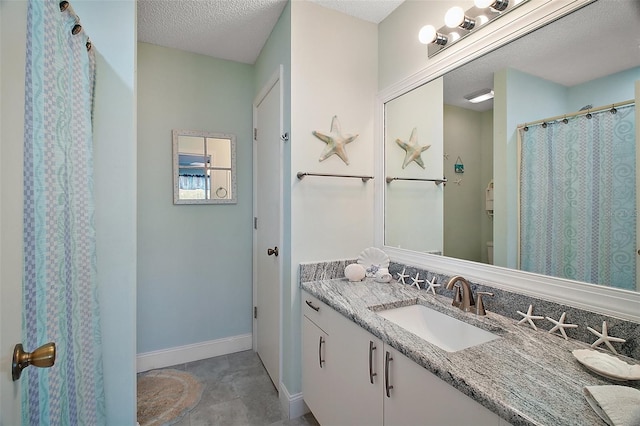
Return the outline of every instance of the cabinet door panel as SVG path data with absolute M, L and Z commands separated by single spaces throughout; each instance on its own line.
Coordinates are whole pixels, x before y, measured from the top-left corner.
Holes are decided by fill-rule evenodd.
M 335 402 L 335 410 L 339 413 L 340 425 L 353 425 L 382 426 L 383 416 L 382 388 L 383 374 L 382 369 L 383 343 L 368 332 L 346 318 L 342 317 L 339 326 L 331 331 L 331 340 L 341 352 L 335 361 L 336 385 L 336 394 L 345 395 Z
M 454 426 L 467 425 L 481 426 L 486 425 L 496 426 L 500 424 L 500 418 L 495 414 L 448 384 L 397 351 L 387 346 L 384 353 L 390 353 L 389 370 L 389 397 L 384 396 L 384 426 L 397 426 L 404 425 L 408 426 L 423 425 Z
M 329 340 L 329 336 L 306 317 L 303 317 L 303 343 L 302 347 L 303 355 L 303 394 L 305 402 L 320 424 L 326 425 L 337 424 L 337 418 L 332 408 L 333 403 L 332 374 L 333 363 L 327 346 L 333 344 Z

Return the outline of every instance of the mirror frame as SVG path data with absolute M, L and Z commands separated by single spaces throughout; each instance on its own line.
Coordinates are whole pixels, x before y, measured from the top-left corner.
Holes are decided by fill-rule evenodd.
M 464 275 L 476 282 L 502 289 L 598 313 L 640 323 L 640 292 L 636 292 L 531 273 L 518 270 L 396 248 L 384 245 L 385 168 L 384 163 L 384 109 L 385 103 L 479 57 L 593 2 L 595 0 L 532 0 L 521 5 L 510 13 L 475 32 L 428 61 L 428 65 L 419 72 L 380 91 L 376 99 L 375 114 L 375 203 L 375 245 L 383 249 L 394 261 L 453 275 L 459 274 Z M 636 84 L 636 97 L 640 96 L 640 86 Z
M 204 204 L 205 205 L 228 204 L 237 204 L 236 158 L 236 136 L 233 134 L 210 132 L 178 129 L 172 130 L 172 153 L 173 175 L 173 201 L 174 205 Z M 185 136 L 218 139 L 229 139 L 231 146 L 231 198 L 219 199 L 180 199 L 178 186 L 179 184 L 179 136 Z

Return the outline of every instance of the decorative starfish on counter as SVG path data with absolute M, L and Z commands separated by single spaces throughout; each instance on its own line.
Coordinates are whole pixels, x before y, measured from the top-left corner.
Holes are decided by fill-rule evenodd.
M 402 284 L 406 284 L 405 279 L 406 278 L 410 278 L 408 277 L 410 276 L 405 274 L 406 268 L 403 268 L 403 269 L 402 273 L 398 273 L 398 279 Z
M 419 289 L 421 288 L 419 284 L 424 282 L 424 280 L 420 280 L 419 277 L 419 273 L 417 273 L 415 278 L 411 277 L 411 278 L 413 282 L 411 285 L 411 286 L 415 286 L 414 285 Z
M 517 323 L 519 324 L 523 324 L 526 320 L 531 325 L 533 329 L 537 331 L 537 328 L 533 320 L 537 320 L 545 318 L 542 316 L 534 316 L 533 313 L 533 307 L 534 306 L 530 305 L 526 314 L 522 312 L 518 311 L 516 312 L 519 314 L 523 316 L 524 318 Z
M 400 139 L 396 139 L 396 143 L 407 152 L 406 153 L 402 166 L 403 170 L 410 162 L 414 161 L 421 167 L 425 169 L 424 163 L 421 157 L 421 153 L 427 150 L 432 145 L 428 145 L 422 146 L 418 145 L 417 134 L 417 128 L 413 128 L 409 141 L 407 142 Z
M 351 142 L 357 138 L 359 134 L 343 136 L 341 131 L 341 127 L 337 116 L 332 117 L 331 132 L 329 135 L 316 131 L 311 132 L 313 135 L 327 144 L 318 161 L 323 161 L 334 154 L 338 155 L 348 166 L 349 162 L 345 148 L 347 144 Z
M 435 287 L 439 287 L 441 286 L 440 284 L 436 284 L 436 276 L 434 275 L 431 281 L 427 280 L 428 285 L 427 290 L 427 291 L 431 291 L 435 296 Z
M 608 333 L 606 321 L 603 321 L 602 327 L 602 331 L 601 333 L 590 327 L 586 327 L 590 332 L 599 337 L 595 342 L 591 344 L 592 349 L 603 343 L 605 343 L 611 351 L 615 354 L 617 354 L 617 352 L 611 343 L 612 342 L 618 342 L 623 343 L 627 341 L 624 339 L 611 336 L 608 336 Z
M 566 312 L 563 312 L 559 320 L 555 320 L 549 317 L 546 317 L 547 320 L 555 324 L 555 326 L 549 330 L 549 333 L 552 334 L 556 331 L 560 331 L 565 340 L 569 340 L 564 329 L 567 328 L 576 328 L 579 326 L 575 324 L 566 324 L 564 323 L 566 316 Z

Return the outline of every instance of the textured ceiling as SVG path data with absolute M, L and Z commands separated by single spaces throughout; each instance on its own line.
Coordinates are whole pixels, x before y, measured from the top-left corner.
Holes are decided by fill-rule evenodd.
M 493 101 L 488 101 L 473 105 L 465 101 L 464 96 L 484 88 L 493 88 L 493 75 L 495 71 L 510 67 L 568 87 L 621 71 L 640 66 L 640 0 L 598 0 L 567 16 L 447 74 L 444 79 L 445 103 L 479 111 L 493 109 Z
M 277 21 L 286 4 L 285 0 L 138 0 L 138 40 L 144 42 L 238 62 L 253 64 Z
M 253 64 L 258 56 L 288 0 L 138 0 L 138 41 L 144 42 L 238 62 Z M 379 23 L 405 0 L 308 0 L 318 4 L 367 21 Z

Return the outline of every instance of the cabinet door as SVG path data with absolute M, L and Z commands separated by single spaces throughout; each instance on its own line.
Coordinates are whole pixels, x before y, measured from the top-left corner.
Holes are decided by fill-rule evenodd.
M 384 353 L 385 361 L 384 422 L 385 426 L 408 425 L 406 426 L 425 425 L 450 426 L 470 425 L 479 426 L 485 425 L 498 426 L 501 419 L 495 414 L 437 377 L 397 351 L 387 346 Z
M 333 362 L 327 355 L 332 356 L 327 349 L 331 343 L 327 334 L 306 317 L 303 317 L 302 362 L 303 372 L 302 383 L 304 400 L 320 424 L 325 425 L 338 424 L 332 407 L 334 390 L 331 383 L 332 377 Z
M 335 401 L 334 407 L 339 419 L 339 424 L 344 426 L 353 425 L 382 426 L 383 418 L 382 388 L 383 381 L 382 360 L 384 353 L 383 342 L 345 317 L 340 317 L 340 323 L 331 329 L 331 341 L 339 349 L 339 353 L 334 360 L 334 368 L 333 373 L 336 374 L 336 395 L 343 395 Z

